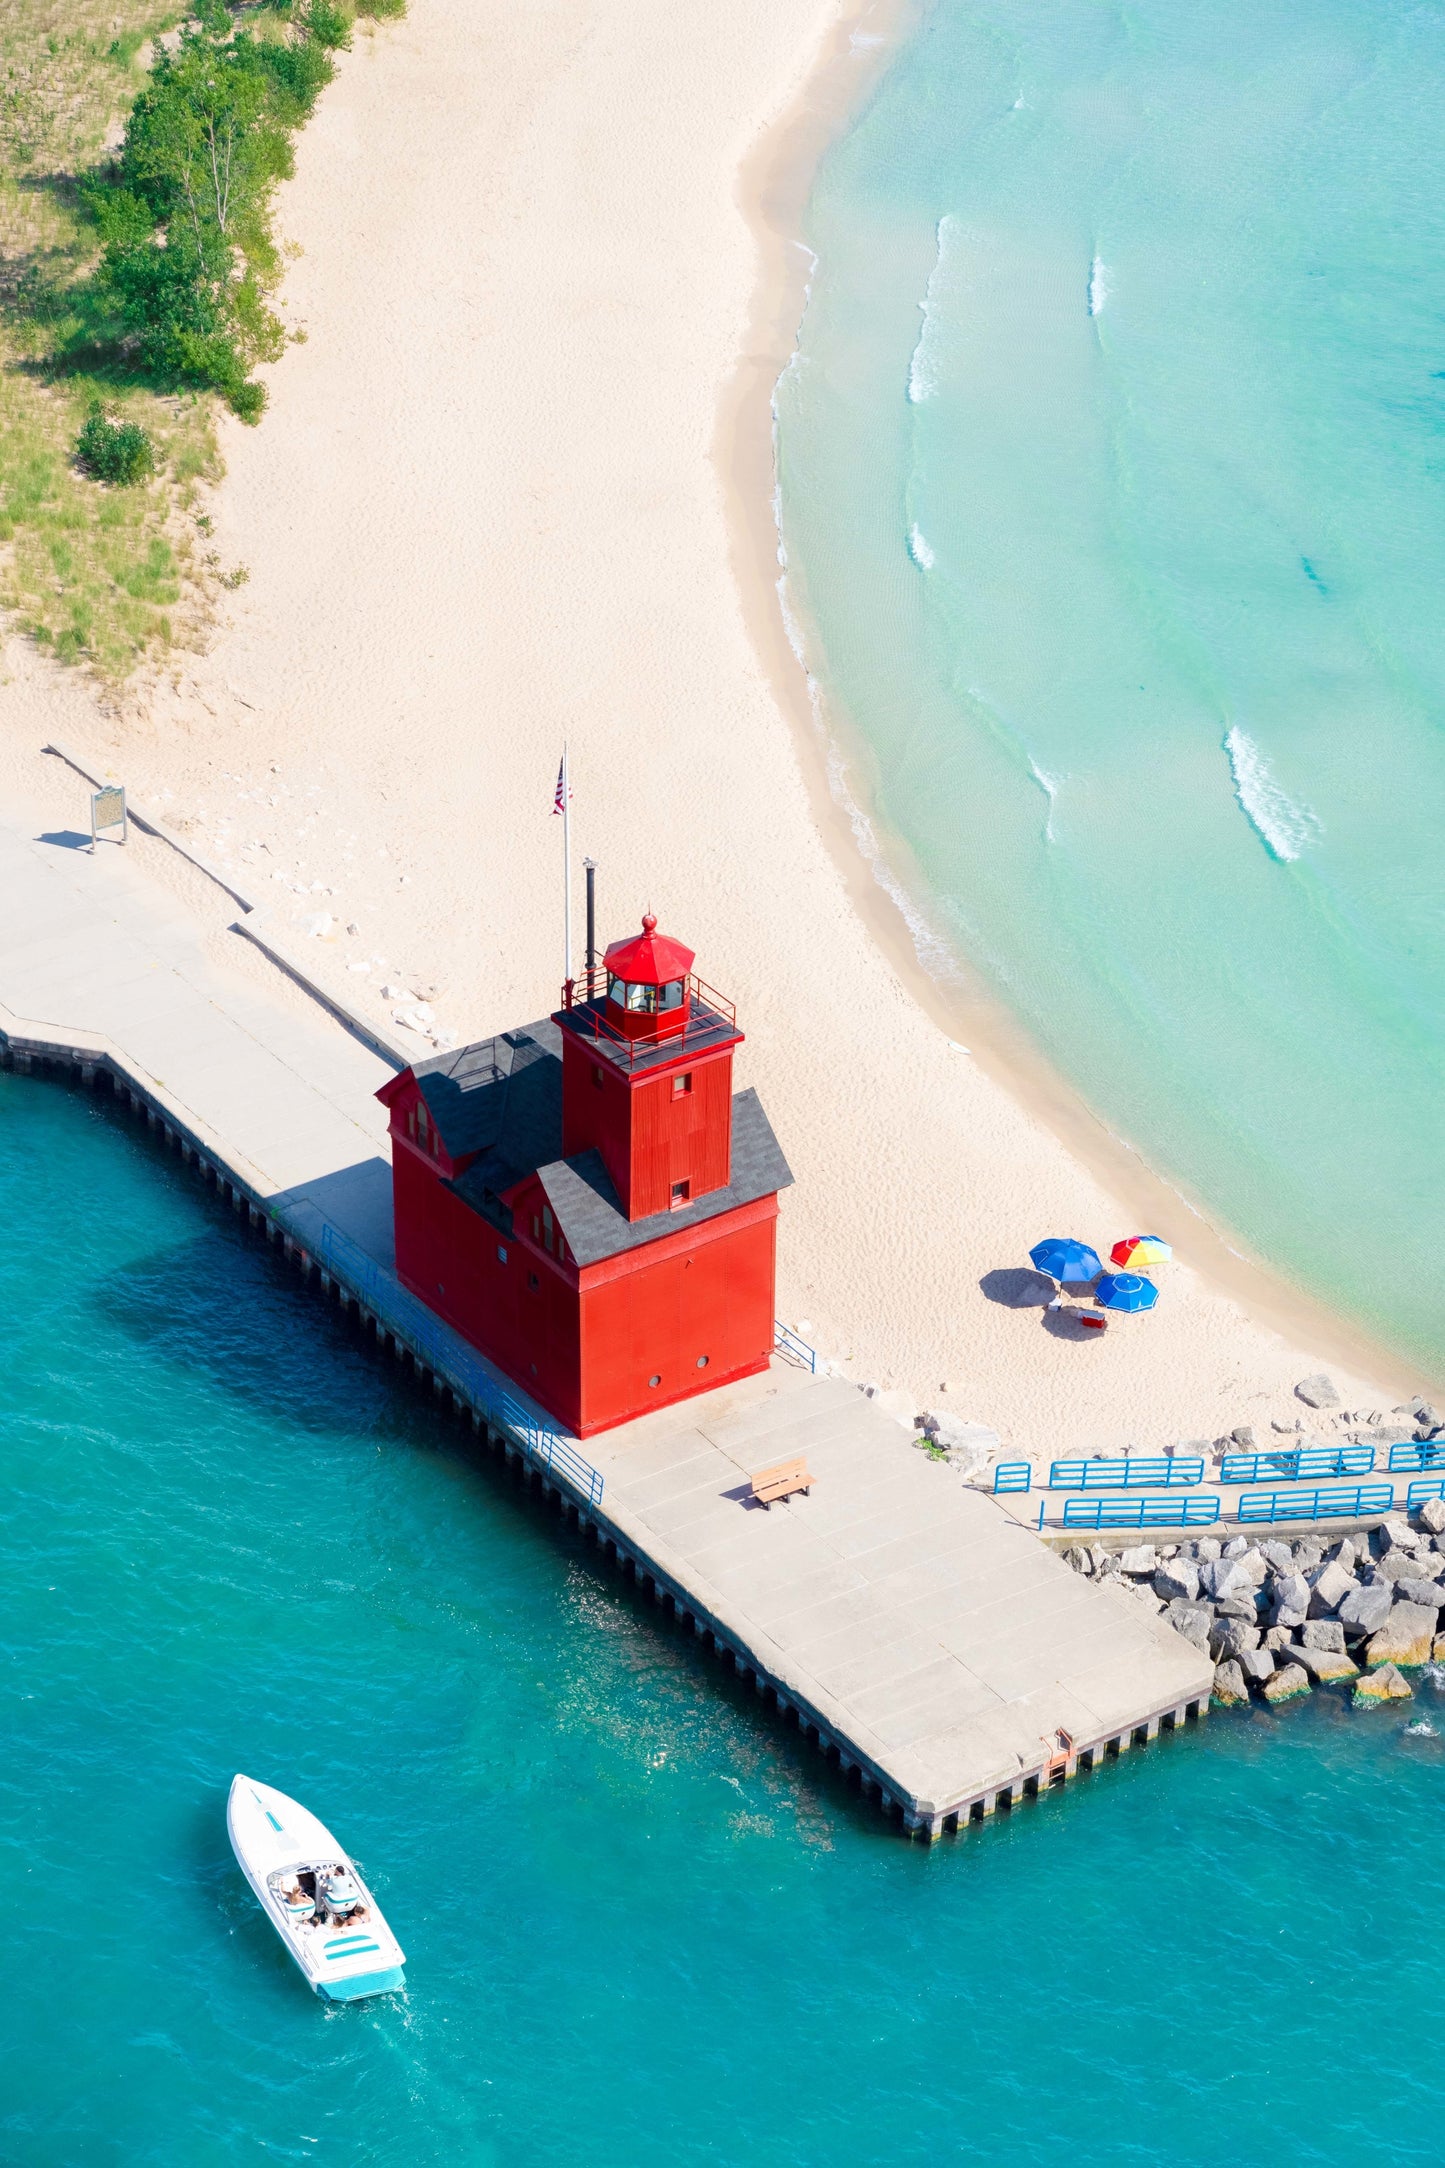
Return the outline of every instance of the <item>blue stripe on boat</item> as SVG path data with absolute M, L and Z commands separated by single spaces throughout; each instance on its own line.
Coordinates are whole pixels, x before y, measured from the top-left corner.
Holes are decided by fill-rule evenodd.
M 365 1941 L 341 1945 L 333 1945 L 326 1950 L 325 1955 L 327 1960 L 350 1957 L 361 1954 L 379 1951 L 380 1946 L 373 1941 Z

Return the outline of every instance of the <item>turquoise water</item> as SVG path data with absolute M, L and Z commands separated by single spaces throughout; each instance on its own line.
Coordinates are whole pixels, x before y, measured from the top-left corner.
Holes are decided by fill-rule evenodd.
M 923 2161 L 1168 2164 L 1207 2150 L 1271 2168 L 1333 2167 L 1359 2146 L 1387 2168 L 1434 2168 L 1441 2096 L 1427 2024 L 1438 1972 L 1428 1915 L 1445 1793 L 1445 1697 L 1422 1690 L 1440 1735 L 1410 1738 L 1399 1711 L 1356 1715 L 1327 1695 L 1283 1715 L 1220 1716 L 980 1832 L 926 1851 L 890 1834 L 816 1762 L 495 1470 L 145 1139 L 58 1088 L 0 1075 L 0 1421 L 5 1750 L 0 1759 L 0 1885 L 7 1924 L 5 2025 L 0 2030 L 0 2159 L 19 2168 L 200 2168 L 265 2159 L 410 2168 L 571 2163 L 779 2168 Z M 299 1794 L 357 1851 L 409 1955 L 406 1997 L 328 2009 L 305 1990 L 243 1885 L 224 1838 L 225 1787 L 238 1766 Z
M 1445 1210 L 1440 1091 L 1445 1039 L 1445 938 L 1440 839 L 1445 822 L 1445 9 L 1393 0 L 1137 0 L 1126 9 L 1079 0 L 936 0 L 817 179 L 806 230 L 818 260 L 797 356 L 778 388 L 781 503 L 791 605 L 830 716 L 946 947 L 973 960 L 1104 1118 L 1265 1257 L 1437 1371 L 1445 1371 L 1437 1241 Z

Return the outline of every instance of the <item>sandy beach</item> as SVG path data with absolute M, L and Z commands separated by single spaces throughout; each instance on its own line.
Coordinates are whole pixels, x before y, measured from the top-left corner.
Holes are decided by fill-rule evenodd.
M 561 826 L 550 811 L 559 753 L 569 744 L 575 853 L 596 859 L 602 940 L 631 931 L 645 907 L 697 950 L 699 973 L 734 999 L 747 1036 L 738 1079 L 759 1089 L 797 1178 L 782 1209 L 779 1314 L 855 1378 L 992 1426 L 1017 1451 L 1143 1448 L 1304 1415 L 1294 1382 L 1326 1366 L 1350 1409 L 1387 1409 L 1423 1381 L 1247 1261 L 1083 1110 L 982 998 L 966 1005 L 931 986 L 837 803 L 777 602 L 767 401 L 796 324 L 806 260 L 787 235 L 820 145 L 865 86 L 897 11 L 842 18 L 828 0 L 746 0 L 726 11 L 566 0 L 519 15 L 413 0 L 406 21 L 358 38 L 301 142 L 278 225 L 299 250 L 284 291 L 286 321 L 306 335 L 269 374 L 272 407 L 259 430 L 222 425 L 228 473 L 210 508 L 224 561 L 249 568 L 210 652 L 106 700 L 11 645 L 1 702 L 9 795 L 81 826 L 83 786 L 37 748 L 60 735 L 114 770 L 300 931 L 359 1004 L 386 1018 L 418 997 L 461 1039 L 529 1020 L 556 1005 L 562 973 Z M 1030 1244 L 1054 1232 L 1108 1244 L 1147 1225 L 1177 1246 L 1160 1310 L 1089 1340 L 1050 1331 L 1040 1307 L 1013 1304 Z

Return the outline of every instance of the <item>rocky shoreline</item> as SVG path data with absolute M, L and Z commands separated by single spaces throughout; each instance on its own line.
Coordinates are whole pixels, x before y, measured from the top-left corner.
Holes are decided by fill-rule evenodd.
M 1215 1663 L 1214 1701 L 1223 1706 L 1243 1705 L 1254 1695 L 1276 1706 L 1325 1684 L 1348 1682 L 1357 1705 L 1410 1698 L 1412 1689 L 1402 1670 L 1445 1659 L 1445 1500 L 1424 1503 L 1413 1524 L 1395 1515 L 1374 1530 L 1296 1538 L 1202 1537 L 1177 1544 L 1141 1544 L 1116 1552 L 1076 1544 L 1062 1554 L 1074 1570 L 1118 1592 L 1122 1601 L 1145 1606 L 1210 1655 Z

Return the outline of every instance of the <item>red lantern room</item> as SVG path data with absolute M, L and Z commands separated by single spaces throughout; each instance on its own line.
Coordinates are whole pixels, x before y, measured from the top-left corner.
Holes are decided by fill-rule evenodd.
M 563 988 L 563 1007 L 548 1019 L 415 1065 L 378 1093 L 391 1112 L 397 1270 L 403 1282 L 581 1436 L 765 1368 L 772 1348 L 775 1232 L 779 1190 L 792 1180 L 755 1091 L 732 1091 L 733 1052 L 743 1041 L 731 1002 L 694 976 L 692 950 L 661 934 L 649 913 L 639 935 L 609 945 L 603 965 Z
M 629 1039 L 669 1036 L 685 1028 L 694 953 L 681 943 L 656 933 L 657 919 L 649 913 L 643 917 L 641 935 L 612 943 L 605 952 L 603 969 L 611 1025 Z

